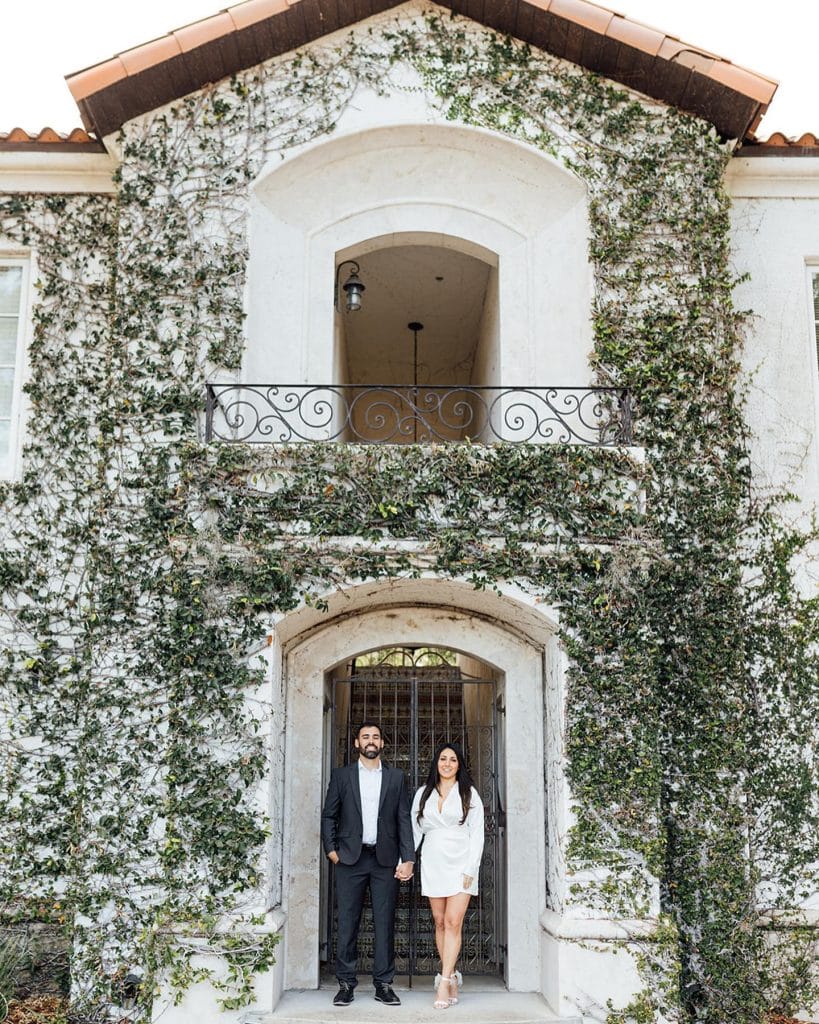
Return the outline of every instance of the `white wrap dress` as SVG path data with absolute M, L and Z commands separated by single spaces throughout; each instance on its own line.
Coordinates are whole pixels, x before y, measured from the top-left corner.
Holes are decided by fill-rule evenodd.
M 459 824 L 463 813 L 459 790 L 456 784 L 447 795 L 440 812 L 438 808 L 439 796 L 434 789 L 428 798 L 420 824 L 416 819 L 424 787 L 419 788 L 414 797 L 411 813 L 411 817 L 416 850 L 423 840 L 421 862 L 421 880 L 422 894 L 428 897 L 446 897 L 462 892 L 478 895 L 478 876 L 484 841 L 484 807 L 474 786 L 471 791 L 470 809 L 463 825 Z M 472 884 L 467 890 L 462 883 L 464 875 L 471 876 Z

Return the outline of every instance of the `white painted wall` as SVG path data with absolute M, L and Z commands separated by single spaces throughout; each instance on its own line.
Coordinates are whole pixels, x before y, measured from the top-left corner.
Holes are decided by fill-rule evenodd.
M 757 487 L 789 490 L 798 500 L 797 507 L 785 506 L 785 514 L 804 523 L 819 506 L 819 383 L 810 270 L 819 268 L 819 157 L 734 157 L 728 167 L 726 182 L 732 201 L 732 245 L 735 270 L 750 277 L 736 289 L 737 308 L 752 310 L 743 362 L 749 385 L 748 417 Z M 819 551 L 816 547 L 798 562 L 799 581 L 808 596 L 819 594 Z M 809 896 L 801 906 L 802 920 L 815 926 L 819 920 L 819 892 Z M 803 1015 L 816 1020 L 819 1004 Z
M 805 510 L 819 502 L 819 384 L 808 267 L 819 268 L 819 158 L 736 157 L 729 164 L 726 183 L 734 205 L 731 216 L 733 260 L 737 273 L 747 273 L 750 279 L 736 289 L 737 308 L 753 310 L 748 327 L 743 363 L 750 384 L 748 412 L 758 485 L 789 488 L 799 497 Z
M 69 147 L 45 152 L 6 150 L 0 152 L 0 193 L 70 193 L 103 194 L 116 192 L 113 175 L 118 163 L 117 159 L 107 153 L 71 152 Z
M 489 276 L 479 330 L 478 341 L 470 383 L 476 386 L 490 386 L 499 384 L 501 351 L 499 294 L 499 276 L 497 267 L 492 267 Z M 514 385 L 523 384 L 527 382 L 511 380 L 507 383 Z

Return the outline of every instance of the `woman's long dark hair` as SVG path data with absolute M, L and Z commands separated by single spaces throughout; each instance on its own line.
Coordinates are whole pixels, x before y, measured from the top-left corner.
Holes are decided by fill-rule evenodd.
M 443 751 L 448 749 L 454 752 L 458 760 L 458 767 L 456 775 L 456 780 L 459 790 L 462 806 L 463 814 L 459 824 L 464 823 L 470 809 L 472 781 L 462 750 L 456 743 L 444 742 L 436 750 L 433 756 L 425 787 L 420 800 L 417 821 L 420 825 L 425 805 L 432 792 L 436 790 L 439 782 L 438 761 Z

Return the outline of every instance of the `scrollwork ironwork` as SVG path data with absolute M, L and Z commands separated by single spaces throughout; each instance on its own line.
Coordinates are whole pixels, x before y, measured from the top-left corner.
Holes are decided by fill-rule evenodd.
M 208 384 L 205 421 L 205 440 L 250 443 L 285 443 L 307 441 L 334 441 L 374 444 L 469 442 L 481 444 L 500 442 L 527 443 L 567 443 L 600 446 L 628 445 L 632 443 L 632 413 L 630 395 L 626 389 L 595 387 L 559 387 L 385 386 Z

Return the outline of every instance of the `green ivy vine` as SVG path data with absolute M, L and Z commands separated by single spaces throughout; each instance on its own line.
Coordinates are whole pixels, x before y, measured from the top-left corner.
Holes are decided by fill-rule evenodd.
M 751 481 L 738 359 L 744 320 L 732 305 L 728 208 L 721 181 L 729 152 L 705 122 L 649 104 L 605 81 L 458 17 L 390 13 L 337 39 L 267 63 L 124 126 L 115 196 L 0 196 L 0 234 L 36 252 L 38 281 L 27 393 L 31 407 L 22 477 L 1 487 L 5 543 L 0 558 L 4 645 L 0 679 L 0 899 L 6 916 L 58 920 L 71 935 L 74 1004 L 91 1009 L 114 1005 L 124 972 L 138 970 L 146 1009 L 162 975 L 180 991 L 206 974 L 194 955 L 204 949 L 222 956 L 228 972 L 213 981 L 229 1009 L 250 1000 L 254 976 L 272 964 L 277 936 L 265 930 L 265 846 L 277 825 L 258 814 L 269 758 L 266 721 L 248 710 L 263 678 L 248 655 L 271 617 L 357 581 L 431 572 L 489 588 L 510 580 L 560 608 L 569 663 L 566 766 L 578 814 L 568 844 L 573 899 L 623 919 L 649 916 L 658 884 L 660 916 L 648 938 L 633 937 L 645 988 L 629 1007 L 596 1008 L 616 1021 L 756 1021 L 815 999 L 810 932 L 795 914 L 773 933 L 762 926 L 765 908 L 795 909 L 817 882 L 818 600 L 800 594 L 793 573 L 811 538 L 782 525 L 779 501 L 758 496 Z M 446 118 L 512 136 L 553 155 L 587 183 L 591 226 L 589 255 L 595 278 L 593 363 L 597 381 L 633 389 L 643 463 L 622 452 L 559 446 L 205 446 L 196 440 L 206 379 L 241 364 L 249 188 L 271 157 L 329 133 L 360 87 L 395 95 L 408 65 Z

